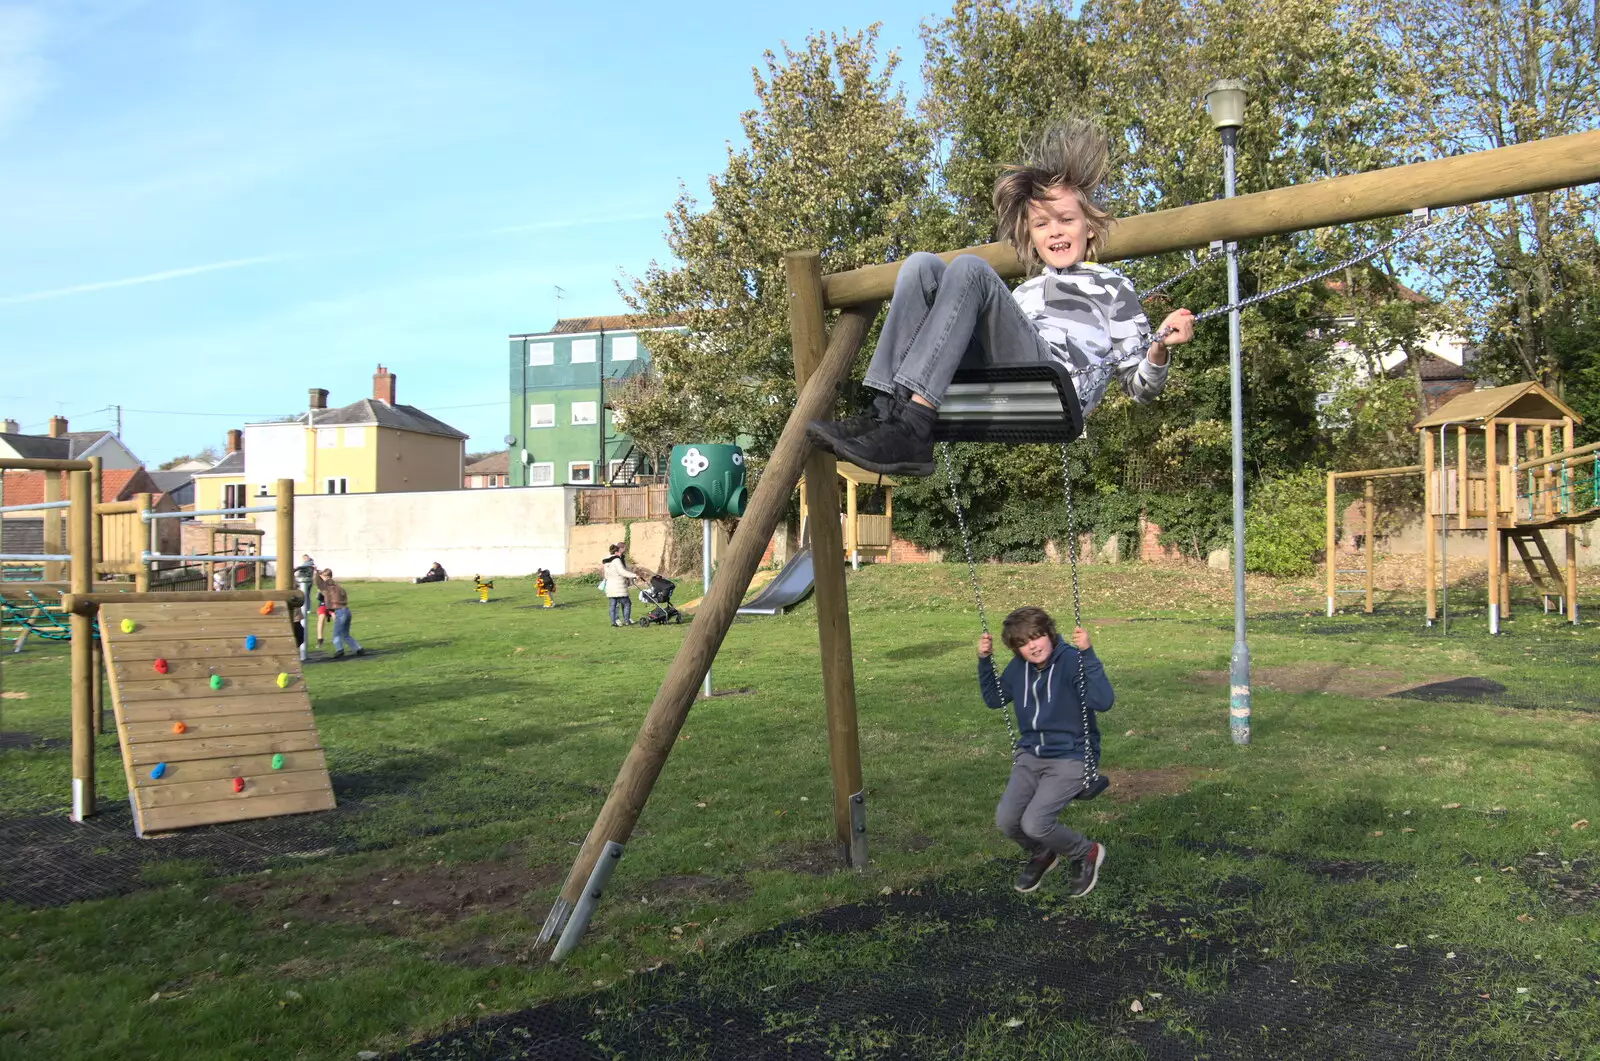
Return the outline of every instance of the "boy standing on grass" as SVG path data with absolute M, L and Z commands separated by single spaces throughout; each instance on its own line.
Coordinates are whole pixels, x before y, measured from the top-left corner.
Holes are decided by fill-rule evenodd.
M 364 649 L 350 634 L 351 617 L 346 590 L 334 580 L 332 568 L 325 568 L 317 574 L 316 582 L 324 601 L 324 605 L 332 614 L 332 638 L 335 651 L 333 659 L 341 659 L 345 654 L 345 644 L 349 645 L 357 656 L 364 655 Z
M 1056 821 L 1056 817 L 1083 788 L 1085 742 L 1099 761 L 1100 737 L 1095 715 L 1113 707 L 1113 691 L 1084 629 L 1075 627 L 1071 644 L 1058 635 L 1053 619 L 1041 608 L 1028 606 L 1013 611 L 1003 622 L 1002 639 L 1015 655 L 997 677 L 992 659 L 992 638 L 985 632 L 978 641 L 978 680 L 986 706 L 1003 710 L 1007 702 L 1014 705 L 1019 735 L 1010 777 L 996 810 L 996 827 L 1023 848 L 1028 857 L 1014 888 L 1025 893 L 1037 890 L 1044 876 L 1064 858 L 1072 864 L 1071 896 L 1085 895 L 1095 887 L 1106 849 Z M 1087 706 L 1087 734 L 1083 702 L 1079 698 L 1077 676 L 1080 655 L 1083 663 Z

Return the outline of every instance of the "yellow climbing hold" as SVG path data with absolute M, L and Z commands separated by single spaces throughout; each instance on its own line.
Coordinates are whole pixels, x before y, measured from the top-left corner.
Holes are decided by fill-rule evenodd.
M 290 680 L 288 673 L 279 673 L 276 679 L 276 683 L 279 688 L 286 688 Z
M 132 633 L 136 628 L 136 622 L 130 618 L 124 618 L 119 625 L 123 633 Z

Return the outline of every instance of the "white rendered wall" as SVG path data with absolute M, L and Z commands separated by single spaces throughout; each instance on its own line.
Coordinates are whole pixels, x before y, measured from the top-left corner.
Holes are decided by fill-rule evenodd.
M 573 518 L 575 489 L 566 487 L 330 495 L 298 495 L 295 500 L 295 557 L 308 552 L 320 567 L 331 567 L 340 579 L 411 579 L 424 574 L 435 560 L 444 566 L 451 578 L 527 575 L 542 567 L 557 575 L 567 574 L 567 541 Z M 257 526 L 265 530 L 264 552 L 276 556 L 274 520 L 270 513 L 257 517 Z
M 276 493 L 276 482 L 280 477 L 303 482 L 306 477 L 306 429 L 301 425 L 290 423 L 248 425 L 244 428 L 245 478 L 250 498 L 256 498 L 264 485 L 269 496 Z

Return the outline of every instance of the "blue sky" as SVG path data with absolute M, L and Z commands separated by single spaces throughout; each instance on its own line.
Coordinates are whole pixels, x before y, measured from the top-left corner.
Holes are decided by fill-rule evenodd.
M 0 415 L 41 433 L 50 414 L 68 415 L 73 430 L 115 426 L 107 406 L 122 405 L 125 441 L 149 464 L 214 443 L 245 420 L 299 411 L 309 386 L 327 387 L 336 406 L 368 396 L 378 362 L 398 374 L 399 401 L 423 407 L 474 436 L 468 449 L 497 449 L 506 430 L 506 335 L 547 328 L 556 318 L 623 311 L 615 281 L 665 257 L 663 216 L 683 185 L 697 195 L 726 162 L 725 141 L 739 142 L 738 114 L 753 104 L 751 73 L 765 49 L 801 44 L 810 30 L 856 29 L 881 20 L 881 46 L 902 52 L 901 78 L 914 96 L 920 61 L 919 22 L 949 9 L 935 1 L 881 0 L 873 7 L 828 0 L 799 5 L 606 3 L 562 5 L 463 0 L 448 4 L 91 0 L 0 1 Z

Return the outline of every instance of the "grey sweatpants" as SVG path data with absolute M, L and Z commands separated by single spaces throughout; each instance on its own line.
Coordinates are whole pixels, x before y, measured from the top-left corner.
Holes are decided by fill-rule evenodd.
M 1082 790 L 1084 766 L 1082 759 L 1040 758 L 1027 751 L 1017 753 L 1008 782 L 996 810 L 995 822 L 1000 831 L 1023 847 L 1030 856 L 1052 851 L 1070 860 L 1081 859 L 1087 852 L 1091 844 L 1085 837 L 1056 821 L 1057 814 Z
M 912 253 L 902 264 L 881 334 L 864 379 L 869 388 L 892 394 L 899 383 L 938 407 L 957 368 L 1051 361 L 1058 357 L 1014 299 L 1008 287 L 991 266 L 974 255 L 959 255 L 948 264 L 929 252 Z

